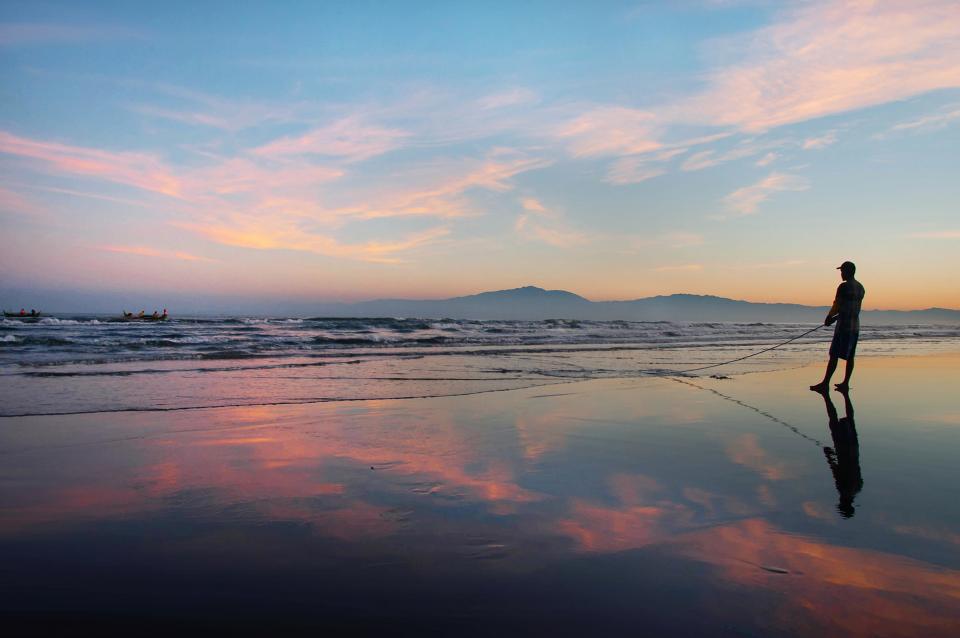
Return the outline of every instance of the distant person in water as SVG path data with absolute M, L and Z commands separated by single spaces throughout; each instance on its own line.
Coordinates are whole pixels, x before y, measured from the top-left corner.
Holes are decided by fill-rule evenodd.
M 855 512 L 854 499 L 863 486 L 859 457 L 859 442 L 854 420 L 854 409 L 848 392 L 843 392 L 845 407 L 845 417 L 839 419 L 837 411 L 831 400 L 828 392 L 822 392 L 826 407 L 833 444 L 833 448 L 825 447 L 823 451 L 834 478 L 839 497 L 837 509 L 843 518 L 852 518 Z
M 859 316 L 865 292 L 864 287 L 854 278 L 856 267 L 851 261 L 845 261 L 839 268 L 843 281 L 837 288 L 835 299 L 824 321 L 824 325 L 828 326 L 836 322 L 835 329 L 829 352 L 829 359 L 823 380 L 818 384 L 811 386 L 811 390 L 822 392 L 827 390 L 838 363 L 838 358 L 846 361 L 844 380 L 835 386 L 838 391 L 844 392 L 849 389 L 849 383 L 854 367 L 854 358 L 859 335 Z

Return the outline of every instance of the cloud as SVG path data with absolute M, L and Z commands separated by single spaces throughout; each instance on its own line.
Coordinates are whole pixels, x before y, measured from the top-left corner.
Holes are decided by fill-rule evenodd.
M 388 128 L 365 122 L 360 117 L 348 116 L 323 127 L 313 129 L 302 135 L 295 137 L 284 137 L 253 150 L 253 154 L 264 157 L 279 158 L 306 155 L 317 155 L 343 158 L 349 162 L 356 162 L 387 153 L 400 147 L 404 139 L 410 137 L 411 133 L 398 129 Z
M 590 241 L 590 236 L 585 233 L 570 228 L 563 220 L 559 214 L 546 208 L 539 200 L 531 197 L 521 198 L 521 205 L 526 212 L 520 215 L 515 222 L 514 229 L 522 237 L 542 242 L 557 247 L 565 248 L 582 244 Z
M 671 109 L 674 117 L 687 121 L 757 131 L 898 100 L 934 90 L 960 86 L 960 18 L 955 0 L 931 0 L 919 2 L 869 2 L 858 0 L 796 4 L 780 14 L 778 22 L 754 32 L 746 43 L 741 35 L 717 46 L 713 57 L 736 56 L 741 60 L 716 67 L 709 75 L 706 90 Z
M 665 169 L 657 166 L 651 166 L 649 162 L 639 157 L 624 157 L 614 162 L 610 167 L 606 176 L 605 181 L 612 184 L 621 185 L 639 183 L 667 173 Z
M 524 209 L 535 213 L 548 214 L 550 213 L 543 204 L 538 199 L 531 197 L 526 197 L 521 199 L 521 204 Z
M 378 263 L 398 263 L 403 261 L 395 255 L 433 243 L 449 234 L 449 229 L 445 227 L 436 227 L 398 239 L 387 241 L 376 240 L 352 244 L 344 243 L 331 236 L 305 230 L 289 218 L 275 218 L 264 220 L 253 217 L 243 218 L 236 217 L 225 222 L 179 223 L 175 225 L 202 235 L 212 241 L 228 245 L 263 250 L 292 250 Z
M 779 156 L 778 154 L 773 152 L 769 152 L 761 158 L 756 161 L 755 165 L 759 167 L 765 167 L 769 165 L 775 161 Z
M 949 125 L 960 118 L 960 110 L 959 105 L 954 104 L 938 113 L 927 115 L 922 117 L 899 123 L 893 126 L 886 132 L 877 136 L 881 138 L 886 137 L 893 133 L 909 131 L 929 131 L 941 129 Z
M 756 213 L 759 205 L 771 197 L 774 193 L 784 191 L 801 191 L 809 188 L 808 182 L 802 177 L 774 172 L 754 184 L 738 189 L 726 196 L 723 200 L 726 209 L 736 216 L 744 216 Z
M 836 131 L 830 131 L 821 136 L 806 139 L 802 142 L 801 147 L 804 150 L 820 150 L 834 144 L 837 140 Z
M 38 161 L 61 172 L 77 175 L 87 175 L 176 197 L 180 191 L 180 181 L 157 158 L 149 154 L 132 152 L 114 152 L 29 139 L 0 131 L 0 153 L 18 156 Z
M 576 157 L 584 157 L 637 154 L 649 152 L 661 148 L 662 144 L 657 139 L 658 127 L 655 114 L 651 112 L 616 106 L 603 106 L 594 108 L 564 123 L 555 130 L 555 136 L 568 144 L 569 152 Z
M 98 247 L 101 251 L 149 257 L 176 259 L 186 261 L 196 261 L 213 262 L 217 260 L 180 251 L 173 251 L 157 249 L 143 246 L 128 246 L 107 245 Z

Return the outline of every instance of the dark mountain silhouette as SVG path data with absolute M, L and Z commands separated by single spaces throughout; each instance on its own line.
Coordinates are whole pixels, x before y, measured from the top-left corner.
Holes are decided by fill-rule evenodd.
M 507 319 L 522 320 L 555 319 L 665 321 L 767 322 L 818 322 L 823 320 L 828 306 L 816 307 L 794 304 L 772 303 L 756 303 L 706 295 L 678 294 L 625 301 L 594 302 L 564 290 L 546 290 L 532 285 L 520 288 L 488 292 L 441 300 L 384 299 L 348 304 L 322 304 L 322 313 L 327 316 L 381 316 L 468 319 Z M 915 311 L 866 311 L 862 313 L 862 322 L 879 324 L 944 323 L 960 323 L 960 311 L 937 308 Z
M 214 294 L 144 293 L 66 290 L 33 290 L 5 288 L 0 281 L 0 298 L 8 308 L 35 307 L 47 313 L 85 312 L 118 315 L 123 308 L 169 308 L 175 317 L 193 314 L 222 314 L 300 317 L 409 317 L 475 319 L 574 319 L 703 322 L 821 322 L 827 306 L 817 307 L 794 304 L 755 303 L 707 295 L 677 294 L 622 301 L 593 302 L 573 293 L 561 290 L 546 290 L 533 286 L 488 292 L 439 300 L 383 299 L 354 303 L 337 303 L 258 297 L 219 296 Z M 960 311 L 940 308 L 914 311 L 865 311 L 862 315 L 863 322 L 877 324 L 960 324 Z

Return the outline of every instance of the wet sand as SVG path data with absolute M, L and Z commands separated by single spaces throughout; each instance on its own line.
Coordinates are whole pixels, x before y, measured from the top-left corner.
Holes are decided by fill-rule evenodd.
M 862 357 L 854 377 L 850 406 L 834 391 L 829 403 L 806 387 L 820 378 L 823 364 L 717 379 L 707 377 L 591 380 L 459 397 L 0 419 L 0 610 L 5 624 L 36 629 L 95 627 L 100 630 L 225 628 L 256 633 L 326 629 L 412 633 L 428 629 L 475 635 L 493 632 L 576 634 L 949 636 L 960 626 L 960 490 L 955 461 L 960 446 L 960 353 L 914 357 Z

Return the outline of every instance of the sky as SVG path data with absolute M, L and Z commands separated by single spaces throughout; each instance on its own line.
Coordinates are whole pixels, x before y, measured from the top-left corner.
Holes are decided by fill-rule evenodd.
M 528 285 L 568 290 L 596 301 L 675 293 L 709 294 L 755 301 L 828 305 L 839 280 L 835 266 L 852 259 L 867 290 L 866 309 L 960 308 L 960 160 L 960 5 L 954 0 L 767 2 L 756 1 L 596 2 L 18 2 L 0 4 L 0 289 L 6 306 L 31 306 L 31 293 L 140 295 L 160 303 L 177 297 L 351 301 L 384 297 L 439 298 Z

